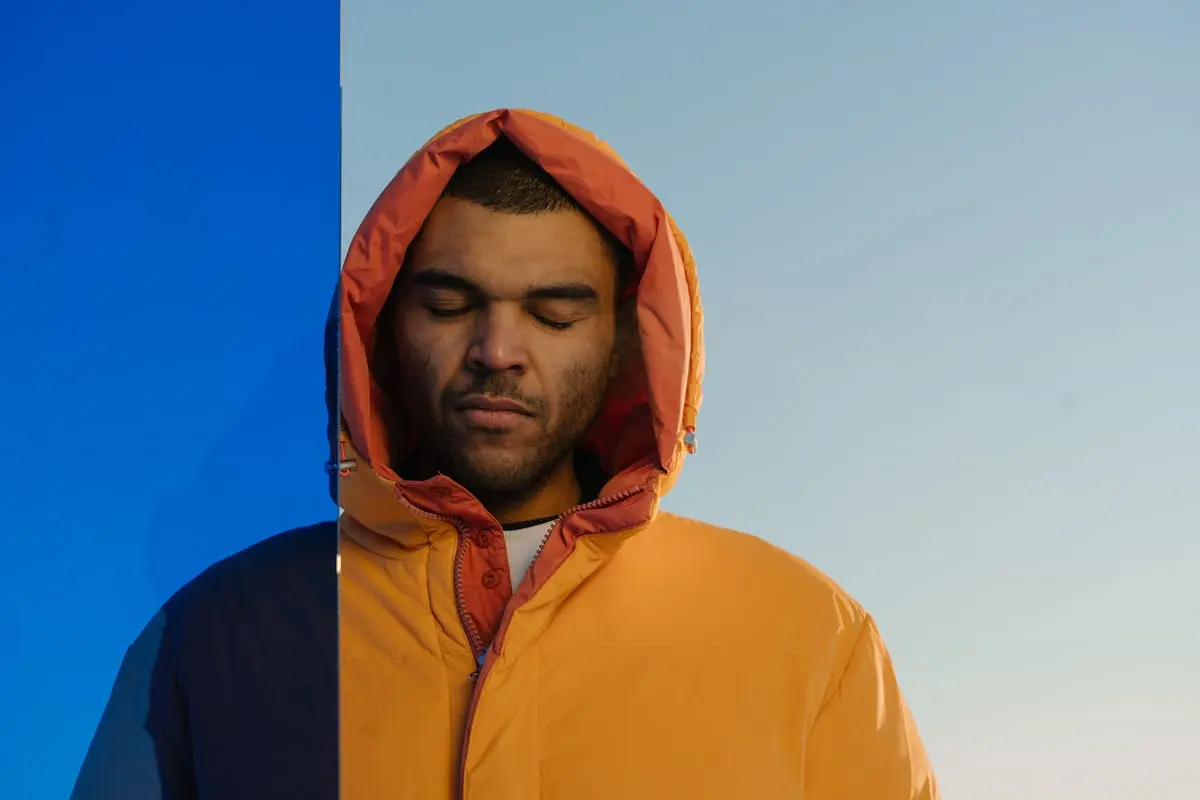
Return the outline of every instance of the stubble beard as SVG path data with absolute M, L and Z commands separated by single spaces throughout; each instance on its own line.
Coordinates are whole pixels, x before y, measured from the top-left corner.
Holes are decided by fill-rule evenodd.
M 545 402 L 521 394 L 510 375 L 496 374 L 479 377 L 463 388 L 448 388 L 438 401 L 441 422 L 434 422 L 433 414 L 423 414 L 422 447 L 434 468 L 450 477 L 474 495 L 486 508 L 514 507 L 536 495 L 563 465 L 572 459 L 576 446 L 601 409 L 608 383 L 608 363 L 595 364 L 577 364 L 562 374 L 558 389 L 561 399 L 557 421 L 551 428 Z M 532 408 L 539 431 L 532 444 L 521 444 L 505 453 L 503 443 L 492 446 L 475 444 L 481 434 L 468 434 L 446 424 L 460 398 L 473 393 L 511 399 Z M 432 367 L 424 369 L 426 381 L 432 381 Z

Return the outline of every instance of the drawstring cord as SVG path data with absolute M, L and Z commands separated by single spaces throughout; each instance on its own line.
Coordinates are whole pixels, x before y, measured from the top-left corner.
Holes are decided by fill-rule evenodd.
M 327 472 L 337 471 L 341 477 L 345 477 L 349 476 L 351 472 L 357 468 L 358 464 L 357 460 L 346 458 L 346 441 L 339 441 L 339 459 L 336 461 L 330 461 L 326 462 L 325 467 Z
M 695 454 L 697 447 L 697 438 L 694 426 L 686 426 L 683 441 L 684 445 L 689 454 Z

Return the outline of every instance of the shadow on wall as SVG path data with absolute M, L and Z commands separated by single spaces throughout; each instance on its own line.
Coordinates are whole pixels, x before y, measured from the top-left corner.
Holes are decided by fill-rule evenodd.
M 328 457 L 321 328 L 312 327 L 299 336 L 271 362 L 251 399 L 207 454 L 189 481 L 159 499 L 151 515 L 145 553 L 150 585 L 160 603 L 210 565 L 278 532 L 336 518 L 336 509 L 330 499 L 324 465 Z

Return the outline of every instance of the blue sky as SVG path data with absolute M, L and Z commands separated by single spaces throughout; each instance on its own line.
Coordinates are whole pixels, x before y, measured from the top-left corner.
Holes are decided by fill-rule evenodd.
M 1200 6 L 1190 2 L 825 2 L 656 3 L 464 2 L 447 9 L 374 0 L 346 0 L 343 11 L 343 244 L 393 171 L 439 126 L 465 114 L 500 106 L 531 106 L 567 117 L 607 138 L 666 203 L 690 237 L 699 262 L 709 355 L 697 454 L 668 500 L 671 510 L 754 532 L 812 561 L 847 587 L 878 617 L 949 798 L 1188 798 L 1200 780 L 1200 687 L 1200 488 L 1200 47 Z
M 213 561 L 288 527 L 334 518 L 327 490 L 321 329 L 338 271 L 338 22 L 336 5 L 308 0 L 214 0 L 198 6 L 131 0 L 113 5 L 49 0 L 6 6 L 0 39 L 0 317 L 5 341 L 0 413 L 8 422 L 0 478 L 6 513 L 0 540 L 0 799 L 60 800 L 68 795 L 126 647 L 169 594 Z

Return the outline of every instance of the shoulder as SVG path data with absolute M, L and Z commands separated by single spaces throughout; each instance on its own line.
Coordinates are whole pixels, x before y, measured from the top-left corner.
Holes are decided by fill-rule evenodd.
M 183 645 L 191 643 L 202 648 L 216 639 L 251 638 L 277 631 L 281 622 L 303 620 L 307 626 L 328 618 L 336 628 L 338 579 L 337 574 L 337 528 L 333 521 L 290 530 L 271 536 L 210 566 L 176 592 L 162 608 L 169 638 Z
M 281 589 L 294 591 L 323 576 L 335 576 L 338 545 L 336 523 L 324 522 L 275 534 L 211 565 L 177 591 L 167 604 L 168 609 L 178 609 L 215 600 L 223 594 L 264 594 Z
M 807 560 L 752 534 L 664 512 L 659 515 L 655 532 L 665 540 L 664 545 L 686 548 L 710 559 L 718 559 L 725 569 L 732 570 L 735 575 L 753 575 L 761 580 L 776 581 L 795 590 L 827 596 L 858 608 L 858 603 L 835 581 Z
M 653 538 L 657 545 L 686 558 L 700 581 L 718 583 L 736 597 L 736 603 L 746 612 L 766 615 L 804 631 L 805 638 L 822 634 L 839 639 L 855 640 L 871 622 L 868 613 L 843 587 L 810 562 L 755 535 L 663 512 L 656 521 Z
M 210 566 L 167 601 L 154 625 L 162 629 L 150 675 L 145 727 L 157 741 L 170 743 L 164 751 L 189 760 L 177 769 L 195 770 L 197 782 L 216 787 L 253 779 L 253 773 L 229 772 L 229 765 L 264 763 L 282 751 L 301 753 L 297 760 L 308 767 L 304 773 L 326 787 L 336 771 L 325 756 L 337 750 L 338 588 L 336 524 L 331 522 L 295 529 L 271 536 Z

